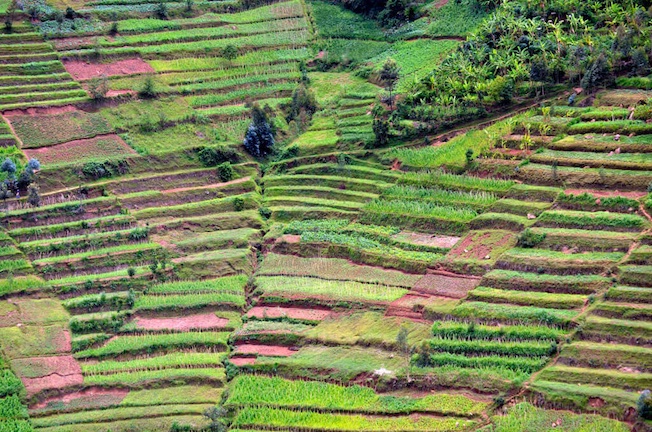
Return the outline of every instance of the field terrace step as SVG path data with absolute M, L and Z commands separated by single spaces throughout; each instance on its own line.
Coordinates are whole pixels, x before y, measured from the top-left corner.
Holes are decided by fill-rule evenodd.
M 9 231 L 9 235 L 18 241 L 27 243 L 47 240 L 64 239 L 67 237 L 82 237 L 87 235 L 107 233 L 113 231 L 119 231 L 135 227 L 136 221 L 132 216 L 126 215 L 116 215 L 97 218 L 50 225 L 24 228 L 16 228 Z
M 583 368 L 558 365 L 543 369 L 539 377 L 540 379 L 550 381 L 563 382 L 571 384 L 579 384 L 600 385 L 608 382 L 610 386 L 630 391 L 641 391 L 649 387 L 652 382 L 652 374 L 648 373 L 640 373 L 624 372 L 612 370 Z
M 78 252 L 84 252 L 93 249 L 117 246 L 123 244 L 127 244 L 143 242 L 147 241 L 149 234 L 148 230 L 144 228 L 135 228 L 131 229 L 102 232 L 92 234 L 88 234 L 27 242 L 22 242 L 20 245 L 21 249 L 33 260 L 56 256 L 72 254 Z
M 123 178 L 106 182 L 99 182 L 96 186 L 102 186 L 116 194 L 121 195 L 154 190 L 158 191 L 162 191 L 187 188 L 195 188 L 203 186 L 223 183 L 220 179 L 217 172 L 213 167 L 208 169 L 192 169 L 162 174 L 146 175 L 133 178 Z M 255 169 L 247 164 L 233 166 L 239 178 L 254 175 Z
M 47 432 L 73 430 L 99 431 L 108 427 L 112 430 L 121 431 L 131 428 L 139 428 L 145 430 L 166 430 L 173 424 L 193 425 L 199 428 L 207 427 L 209 421 L 203 417 L 203 412 L 214 404 L 173 404 L 161 406 L 131 407 L 123 407 L 111 408 L 75 413 L 71 413 L 35 418 L 32 422 L 37 429 Z
M 231 384 L 229 397 L 225 405 L 231 410 L 245 409 L 251 407 L 285 408 L 293 411 L 308 412 L 359 413 L 369 415 L 382 415 L 387 417 L 398 414 L 423 413 L 446 415 L 457 415 L 469 418 L 473 418 L 479 415 L 487 405 L 485 398 L 456 394 L 434 393 L 424 397 L 404 396 L 390 396 L 400 401 L 400 408 L 390 406 L 390 402 L 370 388 L 356 385 L 347 388 L 337 385 L 314 381 L 296 380 L 288 380 L 278 377 L 270 377 L 258 375 L 241 375 Z M 325 403 L 326 400 L 334 401 L 329 404 Z M 254 392 L 253 388 L 260 389 Z
M 652 304 L 652 288 L 648 287 L 638 287 L 618 285 L 610 288 L 605 295 L 606 300 L 617 302 L 635 302 L 648 304 Z
M 266 176 L 262 181 L 266 188 L 283 188 L 287 186 L 292 187 L 306 187 L 313 186 L 368 193 L 376 194 L 380 194 L 385 187 L 390 187 L 389 183 L 366 179 L 359 179 L 348 176 L 343 172 L 341 176 L 335 175 L 282 175 Z
M 259 295 L 253 305 L 282 305 L 290 303 L 303 307 L 345 307 L 383 310 L 392 302 L 405 295 L 408 291 L 402 288 L 374 283 L 368 283 L 349 281 L 332 281 L 307 277 L 277 276 L 258 276 L 257 281 L 257 289 L 255 293 Z
M 538 272 L 561 275 L 594 274 L 600 274 L 615 266 L 626 254 L 617 252 L 591 252 L 569 253 L 559 252 L 540 249 L 526 249 L 516 248 L 502 254 L 496 264 L 496 268 L 506 270 Z
M 109 272 L 133 266 L 143 265 L 150 261 L 161 252 L 161 246 L 156 243 L 139 243 L 141 244 L 126 245 L 88 251 L 71 255 L 57 256 L 33 261 L 33 266 L 49 279 L 61 278 L 67 276 L 80 275 L 86 275 L 98 272 Z
M 553 170 L 551 165 L 530 163 L 519 168 L 515 177 L 528 183 L 540 185 L 550 185 L 571 184 L 575 187 L 582 187 L 595 188 L 597 184 L 610 188 L 616 188 L 622 190 L 646 190 L 646 185 L 652 181 L 652 171 L 638 171 L 604 168 L 591 168 L 560 166 Z M 487 164 L 487 168 L 491 169 L 490 165 L 496 166 L 501 165 L 513 166 L 510 161 L 482 161 L 481 164 Z
M 622 214 L 603 211 L 593 212 L 587 212 L 568 210 L 548 210 L 540 215 L 537 219 L 535 225 L 537 227 L 579 229 L 584 229 L 626 232 L 641 232 L 649 226 L 649 222 L 643 217 L 636 214 Z
M 495 265 L 496 261 L 506 250 L 510 249 L 516 245 L 517 238 L 513 232 L 504 230 L 475 230 L 470 232 L 456 243 L 446 255 L 440 264 L 442 268 L 452 272 L 479 276 L 487 272 Z
M 620 370 L 624 372 L 652 372 L 652 349 L 643 347 L 620 344 L 606 343 L 598 343 L 582 341 L 576 341 L 566 345 L 562 348 L 558 362 L 564 365 L 576 367 L 610 369 Z
M 652 155 L 648 153 L 620 153 L 620 149 L 617 153 L 611 152 L 608 154 L 601 153 L 583 152 L 559 151 L 555 150 L 545 150 L 530 155 L 530 159 L 533 163 L 550 165 L 555 161 L 559 166 L 582 167 L 627 170 L 649 171 L 652 167 Z
M 636 392 L 631 392 L 609 386 L 579 385 L 537 379 L 528 385 L 528 395 L 541 398 L 551 405 L 562 403 L 566 406 L 583 411 L 597 411 L 624 420 L 633 420 L 636 416 L 636 402 L 640 395 Z
M 634 345 L 640 345 L 648 347 L 652 347 L 652 325 L 647 321 L 606 318 L 593 315 L 589 315 L 586 320 L 579 335 L 580 339 L 601 342 L 615 342 Z
M 1 219 L 10 230 L 27 227 L 36 227 L 93 219 L 106 216 L 116 215 L 120 213 L 120 207 L 116 198 L 110 197 L 103 197 L 80 202 L 69 202 L 30 209 L 12 211 Z
M 232 195 L 239 195 L 255 191 L 257 187 L 255 182 L 249 176 L 229 182 L 210 184 L 194 187 L 182 188 L 159 191 L 154 190 L 134 193 L 125 195 L 119 195 L 121 205 L 129 209 L 136 210 L 154 207 L 172 206 L 200 202 Z
M 560 251 L 610 251 L 627 252 L 638 237 L 638 233 L 633 233 L 613 231 L 581 229 L 551 228 L 543 228 L 536 227 L 530 228 L 530 232 L 538 236 L 546 236 L 535 246 L 542 248 Z
M 600 135 L 572 135 L 550 143 L 546 147 L 552 150 L 566 151 L 571 152 L 614 152 L 620 149 L 619 152 L 624 154 L 633 153 L 652 153 L 652 135 L 639 135 L 631 137 L 623 136 L 616 140 L 614 135 L 604 137 Z
M 504 270 L 495 269 L 483 276 L 482 281 L 483 286 L 491 287 L 501 289 L 554 293 L 587 295 L 606 290 L 612 283 L 610 279 L 606 277 L 597 275 L 564 275 L 541 274 L 536 273 Z
M 140 221 L 148 221 L 152 224 L 171 218 L 178 218 L 199 216 L 203 216 L 216 213 L 236 211 L 236 204 L 239 208 L 240 204 L 235 203 L 242 202 L 240 210 L 254 209 L 258 207 L 259 196 L 257 192 L 250 192 L 240 195 L 221 198 L 216 198 L 185 204 L 163 207 L 152 207 L 137 210 L 131 213 Z

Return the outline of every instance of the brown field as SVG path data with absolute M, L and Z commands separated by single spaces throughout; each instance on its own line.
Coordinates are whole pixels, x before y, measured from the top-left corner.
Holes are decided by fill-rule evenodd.
M 79 163 L 102 158 L 106 159 L 110 158 L 136 154 L 136 152 L 131 148 L 116 134 L 110 134 L 88 139 L 77 140 L 49 147 L 45 147 L 37 149 L 26 149 L 24 152 L 28 158 L 36 158 L 43 164 L 52 165 L 56 164 Z

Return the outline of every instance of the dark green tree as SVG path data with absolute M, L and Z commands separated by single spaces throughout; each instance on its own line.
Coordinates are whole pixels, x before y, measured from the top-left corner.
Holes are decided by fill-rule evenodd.
M 245 135 L 244 144 L 245 149 L 253 156 L 258 158 L 266 156 L 272 152 L 275 142 L 274 135 L 271 128 L 265 111 L 255 104 L 252 108 L 252 121 Z
M 400 68 L 396 62 L 392 59 L 388 58 L 383 65 L 379 73 L 379 77 L 384 87 L 389 93 L 389 103 L 390 107 L 393 107 L 393 92 L 400 77 Z

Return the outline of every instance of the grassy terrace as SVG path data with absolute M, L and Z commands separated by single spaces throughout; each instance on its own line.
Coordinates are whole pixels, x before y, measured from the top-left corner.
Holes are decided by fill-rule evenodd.
M 649 231 L 652 129 L 648 122 L 649 78 L 620 77 L 618 81 L 638 90 L 601 90 L 599 54 L 604 52 L 608 70 L 645 74 L 647 12 L 627 6 L 582 8 L 559 3 L 553 12 L 570 20 L 549 20 L 552 5 L 482 4 L 469 0 L 409 4 L 283 0 L 262 5 L 247 1 L 55 0 L 14 18 L 14 31 L 0 35 L 0 143 L 20 174 L 31 157 L 43 165 L 33 178 L 41 187 L 41 206 L 32 206 L 23 186 L 20 201 L 9 196 L 0 239 L 0 386 L 0 432 L 78 432 L 302 430 L 316 432 L 518 431 L 617 432 L 648 427 L 637 415 L 639 393 L 652 387 L 652 242 Z M 276 141 L 270 152 L 250 137 L 266 138 L 255 104 L 260 105 Z M 567 103 L 571 75 L 584 79 L 573 106 L 546 106 Z M 385 61 L 392 58 L 400 69 L 394 86 L 386 83 Z M 532 49 L 506 50 L 505 38 Z M 39 19 L 19 23 L 34 11 Z M 0 14 L 10 5 L 0 0 Z M 587 54 L 578 64 L 575 52 Z

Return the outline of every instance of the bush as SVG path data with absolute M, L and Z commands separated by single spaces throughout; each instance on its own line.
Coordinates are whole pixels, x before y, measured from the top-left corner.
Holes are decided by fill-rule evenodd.
M 148 75 L 145 79 L 141 88 L 138 92 L 138 95 L 142 98 L 155 98 L 158 94 L 155 84 L 153 76 Z
M 228 147 L 223 146 L 219 147 L 205 147 L 198 150 L 197 154 L 202 164 L 207 167 L 217 166 L 226 162 L 237 163 L 239 159 L 237 151 Z
M 88 83 L 88 90 L 92 98 L 97 101 L 104 99 L 109 91 L 109 87 L 107 78 L 104 74 L 100 77 L 95 77 L 91 79 Z
M 546 236 L 546 233 L 538 234 L 534 232 L 528 228 L 519 235 L 517 243 L 517 246 L 524 248 L 533 248 L 544 240 Z
M 272 213 L 271 209 L 270 209 L 267 207 L 260 207 L 259 209 L 259 213 L 261 216 L 262 217 L 267 220 L 268 219 L 271 217 Z
M 239 197 L 235 197 L 233 200 L 233 204 L 235 211 L 240 211 L 244 210 L 244 207 L 245 203 L 243 198 Z
M 637 402 L 638 415 L 644 419 L 648 420 L 652 419 L 652 393 L 648 390 L 644 390 L 641 394 Z
M 266 156 L 272 152 L 275 142 L 274 136 L 265 112 L 257 105 L 254 105 L 252 109 L 252 122 L 248 129 L 243 143 L 245 148 L 252 156 L 260 158 Z
M 227 182 L 232 180 L 234 176 L 234 171 L 232 167 L 230 162 L 227 161 L 217 166 L 217 172 L 218 176 L 222 182 Z

